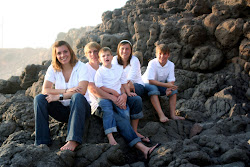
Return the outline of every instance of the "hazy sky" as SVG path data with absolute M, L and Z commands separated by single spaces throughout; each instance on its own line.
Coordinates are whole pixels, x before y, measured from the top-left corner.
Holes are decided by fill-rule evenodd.
M 102 13 L 109 10 L 112 11 L 117 8 L 120 8 L 124 6 L 128 0 L 0 0 L 0 48 L 19 48 L 30 47 L 37 48 L 41 47 L 48 48 L 52 45 L 56 38 L 59 32 L 68 32 L 69 29 L 74 28 L 78 28 L 86 26 L 95 26 L 101 23 L 101 19 Z

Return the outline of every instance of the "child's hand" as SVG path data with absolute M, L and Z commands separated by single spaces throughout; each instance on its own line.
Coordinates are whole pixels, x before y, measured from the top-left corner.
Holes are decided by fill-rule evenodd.
M 132 92 L 130 92 L 129 91 L 128 96 L 137 96 L 137 94 Z
M 82 87 L 76 86 L 78 87 L 74 87 L 66 90 L 66 92 L 75 92 L 80 93 L 82 91 Z

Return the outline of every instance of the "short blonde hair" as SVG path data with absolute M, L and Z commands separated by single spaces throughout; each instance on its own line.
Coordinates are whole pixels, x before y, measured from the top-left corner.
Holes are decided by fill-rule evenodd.
M 88 52 L 91 48 L 95 48 L 99 51 L 101 48 L 101 46 L 96 42 L 89 42 L 89 43 L 85 45 L 84 49 L 85 57 L 88 53 Z
M 165 53 L 169 54 L 170 53 L 170 49 L 169 49 L 168 45 L 164 44 L 159 44 L 161 45 L 157 45 L 156 48 L 156 54 L 158 54 L 160 52 L 164 53 L 165 55 Z
M 53 44 L 52 49 L 52 64 L 53 68 L 57 71 L 61 71 L 62 69 L 62 64 L 58 61 L 57 57 L 56 48 L 57 48 L 64 45 L 68 48 L 69 51 L 71 56 L 70 63 L 72 67 L 74 67 L 78 60 L 78 59 L 75 54 L 70 45 L 65 41 L 57 41 Z
M 112 56 L 112 52 L 110 48 L 108 47 L 104 47 L 102 48 L 101 48 L 98 54 L 98 55 L 100 59 L 100 55 L 104 52 L 109 51 Z

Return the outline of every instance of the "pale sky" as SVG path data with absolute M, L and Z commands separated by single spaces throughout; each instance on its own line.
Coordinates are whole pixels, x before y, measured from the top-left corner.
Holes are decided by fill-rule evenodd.
M 102 23 L 101 17 L 103 12 L 110 10 L 111 12 L 115 9 L 120 8 L 124 6 L 128 0 L 0 0 L 0 48 L 22 48 L 26 47 L 39 48 L 49 48 L 54 42 L 59 32 L 67 32 L 72 28 L 78 28 L 88 26 L 95 26 L 98 24 Z

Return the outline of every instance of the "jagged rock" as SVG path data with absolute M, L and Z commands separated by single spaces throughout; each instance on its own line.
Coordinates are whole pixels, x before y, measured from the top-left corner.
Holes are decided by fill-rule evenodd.
M 14 76 L 10 77 L 6 82 L 6 80 L 2 80 L 1 78 L 0 83 L 0 93 L 7 94 L 13 94 L 17 92 L 17 91 L 23 89 L 20 86 L 20 81 L 18 76 Z
M 215 35 L 217 39 L 221 44 L 222 46 L 231 47 L 233 46 L 239 41 L 240 37 L 243 33 L 243 26 L 244 22 L 243 19 L 239 18 L 240 19 L 228 19 L 223 22 L 217 26 L 216 30 L 215 31 Z

